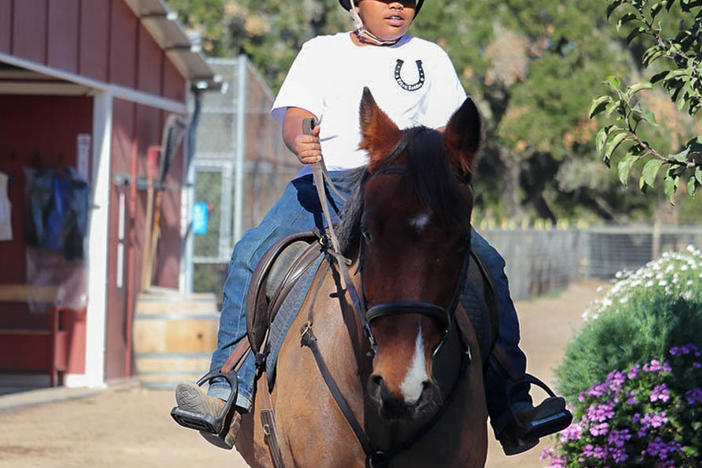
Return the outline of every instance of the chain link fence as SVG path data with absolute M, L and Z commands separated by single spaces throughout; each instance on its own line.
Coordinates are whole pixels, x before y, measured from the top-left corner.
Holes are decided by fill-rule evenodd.
M 203 95 L 201 116 L 197 132 L 194 161 L 194 202 L 206 202 L 208 209 L 207 233 L 194 235 L 192 263 L 193 291 L 214 291 L 221 299 L 221 291 L 233 246 L 243 232 L 257 225 L 282 193 L 283 189 L 299 170 L 300 165 L 283 143 L 279 124 L 269 115 L 274 97 L 264 81 L 244 56 L 232 59 L 209 59 L 208 63 L 226 84 L 223 93 L 207 93 Z
M 502 255 L 506 263 L 506 271 L 513 299 L 520 300 L 563 289 L 571 282 L 584 278 L 611 279 L 619 270 L 635 270 L 667 251 L 681 251 L 689 245 L 702 249 L 702 226 L 631 226 L 625 227 L 603 226 L 584 229 L 487 229 L 479 231 Z

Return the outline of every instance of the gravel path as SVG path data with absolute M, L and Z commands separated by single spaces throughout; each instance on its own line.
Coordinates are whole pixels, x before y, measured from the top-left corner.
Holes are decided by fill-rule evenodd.
M 83 398 L 46 404 L 0 413 L 0 467 L 49 467 L 53 468 L 74 467 L 108 468 L 125 467 L 207 467 L 226 466 L 235 468 L 246 466 L 237 454 L 212 447 L 193 432 L 179 427 L 170 419 L 169 412 L 174 403 L 172 392 L 147 390 L 132 385 L 100 392 Z M 588 281 L 571 286 L 561 294 L 517 303 L 520 316 L 523 348 L 528 356 L 528 371 L 538 376 L 550 385 L 554 383 L 552 369 L 558 362 L 568 339 L 581 323 L 581 315 L 588 303 L 597 296 L 596 289 L 601 283 Z M 518 456 L 504 457 L 489 431 L 490 447 L 487 467 L 540 467 L 539 455 L 548 442 L 543 440 L 539 447 Z

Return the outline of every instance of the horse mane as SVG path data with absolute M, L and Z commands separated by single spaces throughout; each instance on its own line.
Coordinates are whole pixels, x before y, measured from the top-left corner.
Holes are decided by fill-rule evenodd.
M 456 177 L 449 164 L 448 157 L 440 131 L 420 126 L 404 130 L 402 138 L 393 151 L 378 165 L 374 169 L 373 174 L 395 165 L 405 155 L 406 172 L 402 175 L 405 181 L 417 196 L 423 206 L 444 226 L 467 221 L 469 213 L 469 207 L 463 197 Z M 343 207 L 340 216 L 342 220 L 338 230 L 339 246 L 345 256 L 360 242 L 360 220 L 363 210 L 363 201 L 362 182 L 368 172 L 365 166 L 351 172 L 348 177 L 353 179 L 353 191 Z

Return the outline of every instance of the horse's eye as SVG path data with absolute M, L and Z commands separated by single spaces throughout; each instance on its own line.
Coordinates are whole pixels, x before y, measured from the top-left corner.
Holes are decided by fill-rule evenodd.
M 366 242 L 370 243 L 371 241 L 372 243 L 372 235 L 369 229 L 365 227 L 364 226 L 361 230 L 361 233 Z

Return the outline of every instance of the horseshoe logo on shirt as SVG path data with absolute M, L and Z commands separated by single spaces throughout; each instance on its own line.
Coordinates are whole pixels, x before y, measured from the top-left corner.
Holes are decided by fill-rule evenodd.
M 415 61 L 418 71 L 418 79 L 415 83 L 409 84 L 404 81 L 401 76 L 401 71 L 404 61 L 400 59 L 397 59 L 394 74 L 395 79 L 399 86 L 408 91 L 415 91 L 421 88 L 425 81 L 425 76 L 421 60 L 417 60 Z

